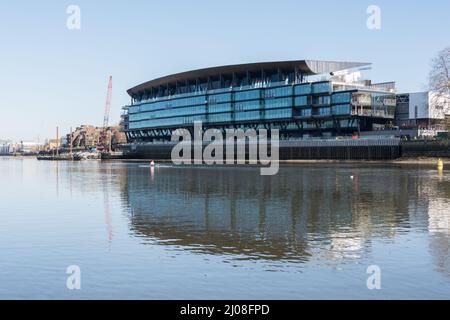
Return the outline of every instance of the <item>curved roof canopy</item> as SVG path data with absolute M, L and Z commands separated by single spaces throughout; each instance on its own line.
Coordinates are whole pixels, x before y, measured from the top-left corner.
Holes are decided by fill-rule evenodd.
M 139 85 L 132 88 L 127 91 L 129 95 L 132 95 L 161 86 L 174 85 L 178 82 L 191 81 L 204 78 L 213 77 L 217 77 L 220 75 L 225 75 L 238 74 L 248 72 L 259 72 L 263 70 L 267 71 L 272 70 L 292 70 L 297 69 L 300 74 L 307 75 L 314 75 L 323 74 L 367 66 L 371 63 L 345 62 L 329 61 L 307 60 L 295 60 L 293 61 L 269 62 L 264 62 L 213 67 L 189 71 L 170 75 L 152 80 Z

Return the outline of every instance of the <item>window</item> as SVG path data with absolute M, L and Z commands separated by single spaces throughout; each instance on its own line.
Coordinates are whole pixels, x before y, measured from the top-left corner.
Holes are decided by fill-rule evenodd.
M 290 86 L 284 86 L 286 87 L 282 87 L 270 89 L 266 89 L 265 92 L 265 97 L 266 99 L 269 98 L 279 97 L 290 96 L 292 95 L 292 87 Z
M 298 96 L 300 97 L 295 97 L 295 106 L 305 106 L 309 105 L 308 100 L 308 96 Z
M 232 120 L 232 114 L 230 113 L 224 113 L 220 114 L 211 114 L 208 116 L 209 120 L 209 123 L 222 122 L 228 122 Z
M 330 93 L 331 91 L 331 86 L 330 82 L 321 82 L 319 83 L 314 83 L 312 87 L 312 92 L 315 93 Z
M 336 93 L 332 95 L 332 103 L 335 104 L 341 104 L 350 103 L 351 99 L 351 93 L 349 92 L 346 92 L 342 93 Z
M 157 101 L 143 104 L 139 106 L 139 109 L 136 109 L 136 112 L 143 112 L 156 110 L 161 109 L 167 109 L 186 106 L 199 105 L 205 104 L 206 96 L 203 95 L 199 96 L 177 99 L 170 99 L 161 101 Z
M 311 84 L 304 84 L 296 86 L 295 85 L 294 91 L 295 95 L 304 95 L 311 94 L 312 92 Z
M 220 94 L 212 95 L 208 96 L 208 103 L 211 104 L 223 102 L 230 102 L 232 97 L 231 93 L 222 93 L 224 94 Z
M 312 110 L 309 108 L 305 109 L 301 109 L 300 112 L 300 116 L 303 117 L 311 117 L 312 113 Z
M 249 100 L 260 99 L 261 95 L 261 90 L 252 90 L 250 91 L 243 91 L 235 92 L 234 97 L 235 101 Z
M 210 105 L 208 107 L 208 112 L 211 113 L 226 112 L 230 112 L 232 111 L 232 107 L 231 103 L 220 103 L 222 104 L 218 104 Z
M 332 114 L 335 115 L 345 115 L 350 114 L 350 109 L 351 111 L 350 105 L 337 105 L 332 107 Z
M 292 109 L 277 109 L 275 110 L 266 110 L 265 113 L 265 118 L 266 120 L 277 119 L 291 118 L 292 116 Z
M 191 106 L 189 107 L 175 108 L 171 109 L 161 110 L 131 114 L 129 116 L 129 121 L 139 121 L 148 119 L 161 118 L 178 116 L 183 115 L 193 115 L 202 114 L 206 113 L 206 106 Z
M 205 122 L 206 118 L 204 115 L 198 115 L 194 116 L 188 116 L 168 118 L 158 119 L 153 119 L 144 121 L 134 122 L 129 122 L 129 128 L 132 129 L 150 128 L 170 126 L 174 126 L 186 124 L 192 124 L 196 121 L 200 121 Z
M 245 112 L 236 112 L 235 115 L 235 119 L 236 121 L 251 120 L 260 120 L 261 118 L 260 112 L 258 111 L 249 111 Z
M 319 96 L 317 97 L 313 97 L 313 104 L 316 105 L 329 105 L 330 103 L 330 96 Z
M 326 116 L 331 114 L 331 109 L 329 108 L 318 108 L 313 110 L 313 115 L 318 116 Z
M 252 110 L 259 109 L 261 108 L 261 104 L 259 100 L 255 100 L 257 101 L 250 101 L 236 102 L 235 105 L 235 111 Z
M 292 98 L 279 98 L 277 99 L 273 99 L 265 100 L 265 107 L 266 109 L 275 108 L 279 108 L 292 107 Z

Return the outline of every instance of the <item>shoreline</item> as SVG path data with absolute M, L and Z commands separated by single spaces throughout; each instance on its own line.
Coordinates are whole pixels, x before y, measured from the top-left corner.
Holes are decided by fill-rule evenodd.
M 323 159 L 311 160 L 307 159 L 289 160 L 285 160 L 273 161 L 277 164 L 284 165 L 320 164 L 355 164 L 378 165 L 411 165 L 432 166 L 436 166 L 439 159 L 443 162 L 444 166 L 450 165 L 450 158 L 417 158 L 406 157 L 393 160 L 331 160 Z M 102 159 L 101 162 L 113 162 L 136 163 L 147 163 L 154 161 L 157 163 L 172 163 L 172 160 L 160 159 L 162 160 L 154 159 L 141 159 L 137 158 L 133 159 L 122 158 L 124 159 L 115 158 L 113 159 Z M 37 159 L 37 156 L 33 156 L 0 156 L 0 159 L 4 160 L 13 159 L 35 159 L 41 161 L 45 161 Z M 57 160 L 44 160 L 47 161 L 75 161 L 70 159 L 59 159 Z M 225 164 L 220 164 L 216 166 L 228 166 Z M 233 164 L 233 166 L 241 166 L 237 164 Z M 195 164 L 186 164 L 190 166 Z

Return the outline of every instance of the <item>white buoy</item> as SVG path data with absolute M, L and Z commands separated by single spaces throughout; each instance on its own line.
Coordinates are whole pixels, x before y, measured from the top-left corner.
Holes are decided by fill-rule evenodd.
M 354 176 L 350 176 L 350 179 L 353 180 L 354 178 Z
M 155 166 L 155 162 L 153 161 L 151 161 L 150 166 L 153 167 Z

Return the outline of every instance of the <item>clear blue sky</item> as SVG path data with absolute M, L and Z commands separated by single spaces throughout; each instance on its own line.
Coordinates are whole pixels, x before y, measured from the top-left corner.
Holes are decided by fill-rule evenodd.
M 295 0 L 259 1 L 237 0 L 215 1 L 211 0 L 147 1 L 139 0 L 127 1 L 83 0 L 61 1 L 14 1 L 0 3 L 0 99 L 1 114 L 0 138 L 35 140 L 54 136 L 56 124 L 65 132 L 80 124 L 102 124 L 108 75 L 114 78 L 111 122 L 118 122 L 122 106 L 128 103 L 127 89 L 142 82 L 164 75 L 209 66 L 250 62 L 309 58 L 314 59 L 343 60 L 373 62 L 373 70 L 365 75 L 377 81 L 397 80 L 399 91 L 416 91 L 425 89 L 431 59 L 437 52 L 450 44 L 450 2 L 439 0 L 417 1 L 352 0 L 340 1 L 305 1 Z M 81 30 L 71 31 L 66 28 L 66 9 L 71 3 L 81 7 Z M 366 10 L 371 3 L 381 7 L 382 26 L 380 31 L 371 31 L 366 26 L 367 15 Z

